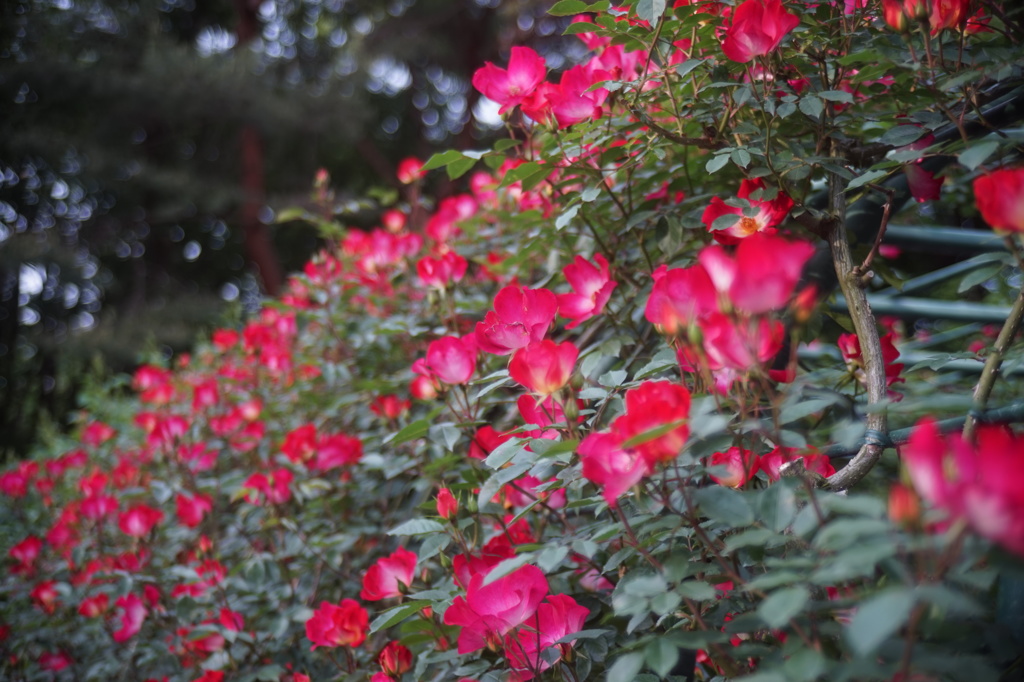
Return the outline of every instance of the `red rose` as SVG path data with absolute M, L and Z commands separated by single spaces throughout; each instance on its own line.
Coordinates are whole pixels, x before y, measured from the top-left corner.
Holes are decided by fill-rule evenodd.
M 320 646 L 332 647 L 345 646 L 357 647 L 365 641 L 368 627 L 368 612 L 353 599 L 344 599 L 337 605 L 324 601 L 306 623 L 307 638 L 313 643 L 311 651 Z

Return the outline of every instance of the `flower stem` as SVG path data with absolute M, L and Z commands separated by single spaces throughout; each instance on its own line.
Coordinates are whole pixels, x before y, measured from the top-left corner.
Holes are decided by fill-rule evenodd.
M 977 385 L 974 392 L 974 408 L 967 418 L 963 432 L 963 438 L 968 441 L 973 438 L 978 421 L 974 415 L 984 410 L 992 391 L 1004 357 L 1017 334 L 1024 319 L 1024 287 L 1022 287 L 1008 317 L 997 338 L 987 358 Z M 1016 248 L 1012 248 L 1013 253 L 1019 253 Z M 1008 239 L 1010 246 L 1016 245 Z

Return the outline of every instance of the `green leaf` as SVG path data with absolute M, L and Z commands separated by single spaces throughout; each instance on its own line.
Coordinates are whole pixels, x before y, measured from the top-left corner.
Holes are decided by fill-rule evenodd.
M 770 530 L 763 528 L 754 528 L 728 537 L 725 542 L 725 553 L 729 554 L 739 549 L 749 546 L 765 546 L 768 540 L 777 537 L 776 533 Z
M 426 419 L 421 419 L 407 425 L 400 430 L 388 444 L 397 445 L 425 436 L 429 431 L 430 425 L 430 421 Z
M 543 166 L 523 179 L 522 186 L 524 190 L 530 190 L 548 178 L 554 170 L 551 166 Z
M 773 531 L 780 532 L 789 527 L 793 522 L 797 513 L 796 497 L 787 480 L 784 479 L 773 484 L 760 493 L 757 502 L 758 517 L 761 522 Z
M 448 452 L 454 452 L 454 448 L 456 444 L 461 438 L 462 432 L 454 423 L 447 422 L 432 425 L 429 430 L 429 436 L 432 441 L 440 445 L 443 444 Z
M 780 673 L 769 671 L 765 671 L 734 678 L 734 682 L 792 682 Z
M 783 626 L 799 613 L 810 598 L 810 593 L 804 586 L 796 586 L 772 592 L 758 607 L 757 614 L 770 628 L 778 628 Z
M 715 588 L 707 582 L 693 580 L 695 581 L 685 581 L 679 584 L 676 588 L 677 593 L 686 598 L 698 601 L 708 601 L 715 598 L 716 594 Z
M 485 384 L 472 399 L 474 402 L 478 401 L 481 397 L 489 393 L 506 384 L 510 379 L 507 369 L 503 369 L 473 382 L 472 385 L 478 385 Z
M 451 537 L 446 534 L 435 534 L 427 537 L 422 543 L 417 553 L 420 561 L 424 561 L 436 555 L 447 547 L 451 541 Z
M 742 168 L 746 168 L 751 162 L 751 154 L 745 149 L 740 148 L 733 151 L 730 156 L 733 163 Z
M 580 0 L 561 0 L 553 5 L 548 11 L 548 14 L 555 16 L 572 16 L 587 11 L 587 3 Z
M 424 607 L 433 606 L 433 602 L 429 600 L 414 600 L 388 610 L 381 614 L 370 623 L 370 632 L 373 633 L 386 628 L 422 610 Z
M 787 682 L 810 682 L 823 678 L 827 665 L 827 661 L 821 652 L 809 647 L 803 647 L 798 650 L 787 659 L 783 666 Z
M 678 363 L 675 352 L 670 349 L 663 349 L 656 354 L 647 365 L 642 368 L 635 374 L 634 379 L 639 380 L 659 373 L 675 367 Z
M 785 585 L 790 585 L 796 583 L 802 583 L 806 581 L 806 575 L 802 573 L 798 573 L 790 571 L 775 571 L 771 573 L 764 574 L 748 582 L 745 587 L 748 592 L 759 590 L 768 590 Z
M 882 170 L 871 170 L 856 177 L 848 183 L 846 189 L 849 190 L 854 189 L 868 183 L 871 183 L 888 175 L 890 171 Z
M 461 152 L 454 150 L 447 150 L 447 151 L 436 153 L 430 157 L 427 162 L 423 165 L 421 170 L 426 171 L 431 170 L 445 166 L 454 161 L 464 158 Z
M 585 203 L 593 202 L 600 194 L 602 190 L 598 187 L 592 187 L 582 191 L 580 195 L 581 200 Z
M 575 35 L 583 33 L 589 33 L 601 28 L 592 23 L 584 22 L 573 22 L 568 25 L 563 32 L 562 35 Z
M 823 398 L 814 398 L 784 405 L 779 415 L 780 424 L 788 424 L 808 416 L 819 413 L 837 403 L 843 401 L 844 396 L 839 395 Z
M 427 519 L 411 519 L 388 531 L 386 535 L 417 535 L 444 531 L 445 527 L 441 523 Z
M 661 677 L 666 677 L 676 664 L 679 657 L 679 652 L 678 648 L 664 638 L 658 638 L 649 643 L 645 649 L 645 657 L 647 666 Z
M 851 93 L 844 91 L 831 90 L 818 93 L 819 97 L 824 100 L 836 102 L 840 102 L 849 104 L 854 102 L 854 99 Z
M 478 497 L 478 505 L 481 509 L 492 500 L 492 499 L 504 485 L 524 474 L 532 467 L 532 462 L 525 462 L 523 463 L 513 464 L 506 468 L 500 470 L 490 477 L 481 488 Z
M 726 166 L 730 159 L 730 155 L 726 153 L 718 154 L 712 157 L 706 164 L 705 168 L 708 173 L 714 173 Z
M 488 455 L 484 462 L 489 467 L 496 470 L 500 469 L 522 451 L 526 449 L 528 443 L 527 439 L 511 438 L 498 446 Z
M 915 162 L 919 160 L 922 154 L 921 150 L 913 149 L 904 149 L 901 151 L 892 150 L 886 154 L 886 159 L 894 162 L 905 163 Z
M 608 671 L 606 678 L 607 682 L 634 682 L 644 663 L 644 654 L 634 652 L 620 656 Z
M 904 125 L 906 126 L 897 126 L 886 131 L 879 141 L 885 144 L 891 144 L 894 146 L 903 146 L 920 139 L 929 132 L 920 126 Z
M 938 584 L 920 585 L 915 589 L 915 593 L 920 600 L 934 605 L 949 615 L 963 616 L 975 618 L 983 617 L 985 611 L 980 604 L 968 595 L 953 591 L 950 587 Z
M 715 218 L 710 227 L 710 231 L 718 231 L 728 229 L 736 224 L 744 216 L 734 213 L 727 213 Z
M 578 398 L 582 400 L 602 400 L 608 396 L 609 391 L 603 388 L 595 387 L 585 387 L 577 395 Z
M 655 211 L 636 211 L 629 219 L 626 224 L 624 232 L 628 231 L 633 228 L 645 222 L 655 215 Z
M 880 143 L 891 145 L 895 147 L 901 147 L 916 141 L 927 133 L 927 129 L 914 125 L 900 125 L 892 128 L 885 132 L 880 139 Z
M 581 205 L 577 204 L 568 208 L 559 215 L 555 222 L 555 228 L 560 231 L 569 224 L 578 213 Z
M 815 95 L 808 95 L 801 98 L 799 102 L 799 108 L 801 112 L 813 119 L 817 120 L 823 112 L 824 106 L 822 100 Z
M 548 574 L 552 573 L 562 562 L 569 553 L 569 547 L 562 545 L 548 546 L 538 554 L 536 562 L 538 567 Z
M 503 560 L 494 566 L 486 575 L 483 581 L 483 585 L 487 585 L 514 572 L 523 566 L 532 562 L 533 558 L 532 553 L 526 553 L 507 559 Z
M 686 423 L 685 419 L 667 423 L 640 433 L 622 443 L 623 448 L 632 448 L 655 439 Z
M 915 603 L 915 597 L 912 589 L 904 588 L 894 588 L 879 593 L 859 606 L 850 623 L 845 629 L 846 638 L 856 653 L 863 657 L 871 656 L 886 639 L 900 630 L 908 618 Z
M 500 152 L 519 145 L 523 143 L 519 140 L 510 138 L 504 138 L 496 141 L 493 147 L 495 152 Z
M 702 513 L 711 519 L 732 527 L 743 527 L 752 524 L 755 519 L 753 511 L 746 497 L 734 489 L 717 485 L 694 490 L 694 497 Z
M 309 213 L 304 209 L 300 207 L 294 207 L 285 209 L 277 213 L 274 220 L 275 223 L 282 223 L 300 220 L 305 220 L 310 217 Z
M 844 549 L 862 541 L 865 537 L 876 536 L 884 536 L 890 532 L 890 526 L 888 520 L 856 518 L 848 519 L 831 521 L 821 529 L 814 539 L 812 544 L 817 548 L 829 550 L 835 550 Z
M 644 599 L 664 593 L 668 588 L 667 583 L 662 575 L 655 573 L 642 574 L 632 573 L 619 583 L 615 591 L 617 597 L 628 597 L 634 599 Z
M 607 388 L 615 388 L 621 385 L 625 380 L 627 376 L 627 372 L 624 370 L 612 370 L 598 377 L 598 384 Z
M 285 669 L 281 666 L 277 664 L 272 664 L 270 665 L 264 666 L 256 672 L 256 679 L 266 681 L 272 681 L 276 682 L 285 673 Z
M 437 417 L 444 408 L 440 408 L 435 408 L 428 416 L 410 423 L 394 434 L 384 440 L 384 444 L 393 445 L 398 445 L 423 437 L 428 434 L 433 419 Z
M 507 172 L 502 180 L 501 186 L 506 187 L 531 175 L 544 170 L 543 166 L 536 162 L 526 162 Z
M 857 50 L 841 57 L 836 60 L 840 65 L 847 66 L 857 64 L 876 64 L 880 62 L 884 59 L 883 55 L 877 50 Z
M 677 74 L 681 77 L 684 77 L 705 61 L 704 59 L 690 59 L 675 66 Z
M 639 0 L 636 5 L 636 13 L 639 18 L 647 21 L 654 25 L 661 19 L 665 12 L 667 0 Z
M 958 162 L 973 171 L 986 160 L 999 146 L 999 141 L 986 141 L 972 145 L 958 155 Z
M 674 631 L 664 636 L 669 639 L 678 647 L 683 648 L 695 649 L 708 648 L 710 644 L 724 643 L 729 640 L 730 635 L 726 633 L 718 631 L 705 631 L 698 630 L 694 631 Z
M 998 275 L 1003 268 L 1003 264 L 997 264 L 980 268 L 972 271 L 963 277 L 958 286 L 957 292 L 962 293 Z
M 555 641 L 555 643 L 569 643 L 575 640 L 584 639 L 595 639 L 609 635 L 617 634 L 615 630 L 605 629 L 587 629 L 574 633 L 570 633 Z
M 449 178 L 454 180 L 460 177 L 470 170 L 476 165 L 477 161 L 478 160 L 466 157 L 461 159 L 453 161 L 447 165 L 447 173 Z
M 777 110 L 777 115 L 781 118 L 785 118 L 793 114 L 797 109 L 797 104 L 793 102 L 784 102 L 778 106 Z

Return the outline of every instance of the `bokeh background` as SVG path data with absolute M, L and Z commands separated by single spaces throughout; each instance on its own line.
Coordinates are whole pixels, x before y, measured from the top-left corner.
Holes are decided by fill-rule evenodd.
M 85 384 L 188 349 L 200 333 L 254 311 L 261 297 L 278 294 L 289 271 L 296 270 L 320 245 L 320 235 L 310 223 L 289 217 L 326 210 L 312 189 L 319 168 L 329 172 L 331 192 L 329 211 L 353 227 L 375 227 L 383 209 L 412 199 L 394 175 L 397 163 L 408 155 L 426 159 L 438 149 L 481 147 L 502 128 L 496 109 L 470 86 L 470 76 L 485 61 L 502 62 L 512 44 L 529 44 L 544 55 L 553 69 L 582 56 L 583 46 L 546 13 L 549 0 L 5 0 L 0 3 L 0 459 L 23 457 L 38 439 L 73 426 L 76 395 Z M 457 190 L 437 177 L 429 189 L 438 200 Z

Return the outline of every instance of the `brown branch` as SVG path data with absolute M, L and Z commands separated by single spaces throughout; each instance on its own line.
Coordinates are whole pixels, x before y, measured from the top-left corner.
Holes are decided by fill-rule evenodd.
M 847 303 L 863 356 L 869 408 L 882 404 L 886 398 L 885 362 L 882 353 L 876 320 L 871 310 L 861 281 L 856 273 L 846 233 L 844 185 L 841 179 L 836 173 L 829 173 L 830 207 L 835 219 L 829 227 L 827 237 L 839 283 Z M 844 490 L 850 488 L 866 476 L 878 460 L 884 448 L 877 437 L 868 439 L 853 459 L 840 470 L 828 478 L 828 486 L 834 490 Z M 887 418 L 884 409 L 868 412 L 866 419 L 868 433 L 883 434 L 887 433 Z
M 627 105 L 630 112 L 643 124 L 663 137 L 683 146 L 692 146 L 708 150 L 717 150 L 725 147 L 725 143 L 704 137 L 702 138 L 697 138 L 678 135 L 670 131 L 653 121 L 649 115 L 638 107 Z
M 887 227 L 890 217 L 894 194 L 894 190 L 872 184 L 868 187 L 885 194 L 887 198 L 883 208 L 883 212 L 878 230 L 873 244 L 862 264 L 854 268 L 853 274 L 862 280 L 869 271 L 874 258 L 876 256 L 881 243 L 885 235 Z
M 987 358 L 977 385 L 974 392 L 974 408 L 967 418 L 963 431 L 963 438 L 969 441 L 973 438 L 977 425 L 977 420 L 974 415 L 984 410 L 995 384 L 1001 365 L 1006 353 L 1024 322 L 1024 288 L 1022 288 Z M 1007 240 L 1012 252 L 1020 256 L 1012 237 Z

